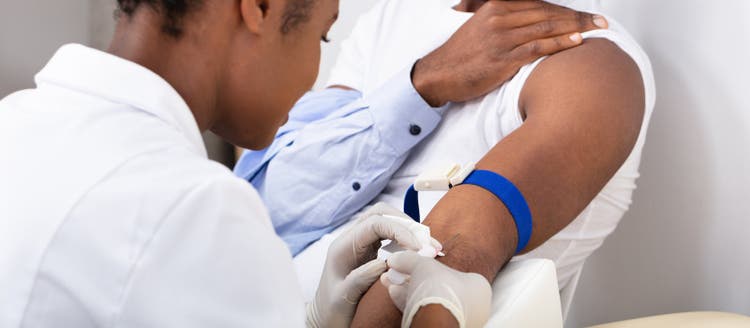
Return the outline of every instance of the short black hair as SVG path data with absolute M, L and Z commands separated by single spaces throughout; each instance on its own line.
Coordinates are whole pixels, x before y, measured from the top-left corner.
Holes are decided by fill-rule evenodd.
M 130 17 L 140 5 L 147 5 L 159 12 L 164 17 L 165 21 L 162 27 L 162 31 L 167 34 L 174 37 L 178 37 L 182 35 L 181 21 L 188 12 L 201 5 L 202 0 L 117 0 L 119 13 L 120 12 Z
M 281 28 L 282 33 L 286 34 L 293 29 L 308 20 L 310 15 L 310 10 L 313 6 L 314 0 L 288 0 L 287 6 L 283 16 L 283 20 Z
M 202 4 L 203 0 L 117 0 L 118 4 L 118 10 L 117 17 L 121 12 L 128 16 L 132 15 L 140 5 L 147 5 L 163 15 L 165 21 L 162 27 L 163 32 L 178 39 L 182 34 L 181 22 L 185 15 L 196 9 Z M 283 22 L 281 28 L 282 33 L 287 33 L 303 22 L 307 21 L 310 9 L 315 0 L 288 0 L 287 6 L 283 16 Z

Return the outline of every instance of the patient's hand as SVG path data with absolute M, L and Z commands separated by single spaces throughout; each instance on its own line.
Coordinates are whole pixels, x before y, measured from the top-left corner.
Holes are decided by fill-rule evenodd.
M 538 59 L 581 44 L 582 40 L 580 32 L 608 27 L 604 17 L 579 12 L 563 7 L 540 1 L 490 1 L 483 4 L 472 18 L 459 28 L 449 40 L 416 63 L 413 70 L 413 85 L 426 102 L 433 106 L 441 106 L 448 102 L 462 102 L 482 96 L 495 89 L 511 78 L 521 67 Z

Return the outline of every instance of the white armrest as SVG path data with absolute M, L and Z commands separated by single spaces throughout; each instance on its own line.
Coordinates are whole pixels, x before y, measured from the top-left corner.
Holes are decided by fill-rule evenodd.
M 508 263 L 492 284 L 493 290 L 492 315 L 485 327 L 563 327 L 562 313 L 555 267 L 552 261 L 544 259 L 527 259 Z

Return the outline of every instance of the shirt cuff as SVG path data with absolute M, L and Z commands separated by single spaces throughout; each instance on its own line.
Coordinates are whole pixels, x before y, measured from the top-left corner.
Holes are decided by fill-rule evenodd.
M 408 151 L 432 132 L 438 125 L 441 119 L 441 115 L 446 106 L 435 108 L 431 107 L 421 96 L 414 87 L 411 80 L 411 66 L 397 74 L 378 89 L 366 96 L 363 100 L 368 105 L 374 120 L 374 126 L 378 131 L 383 142 L 399 153 L 404 153 Z

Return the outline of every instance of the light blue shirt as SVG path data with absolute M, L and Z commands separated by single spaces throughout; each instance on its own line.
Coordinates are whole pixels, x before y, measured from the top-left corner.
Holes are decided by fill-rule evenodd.
M 330 88 L 320 91 L 307 93 L 291 110 L 288 123 L 281 127 L 272 145 L 263 151 L 245 151 L 234 170 L 235 174 L 249 181 L 257 189 L 268 209 L 276 232 L 288 245 L 294 256 L 310 244 L 349 220 L 351 216 L 374 199 L 385 187 L 390 178 L 405 160 L 410 150 L 433 131 L 441 120 L 441 109 L 429 107 L 412 85 L 409 69 L 405 69 L 378 89 L 364 97 L 359 91 Z

